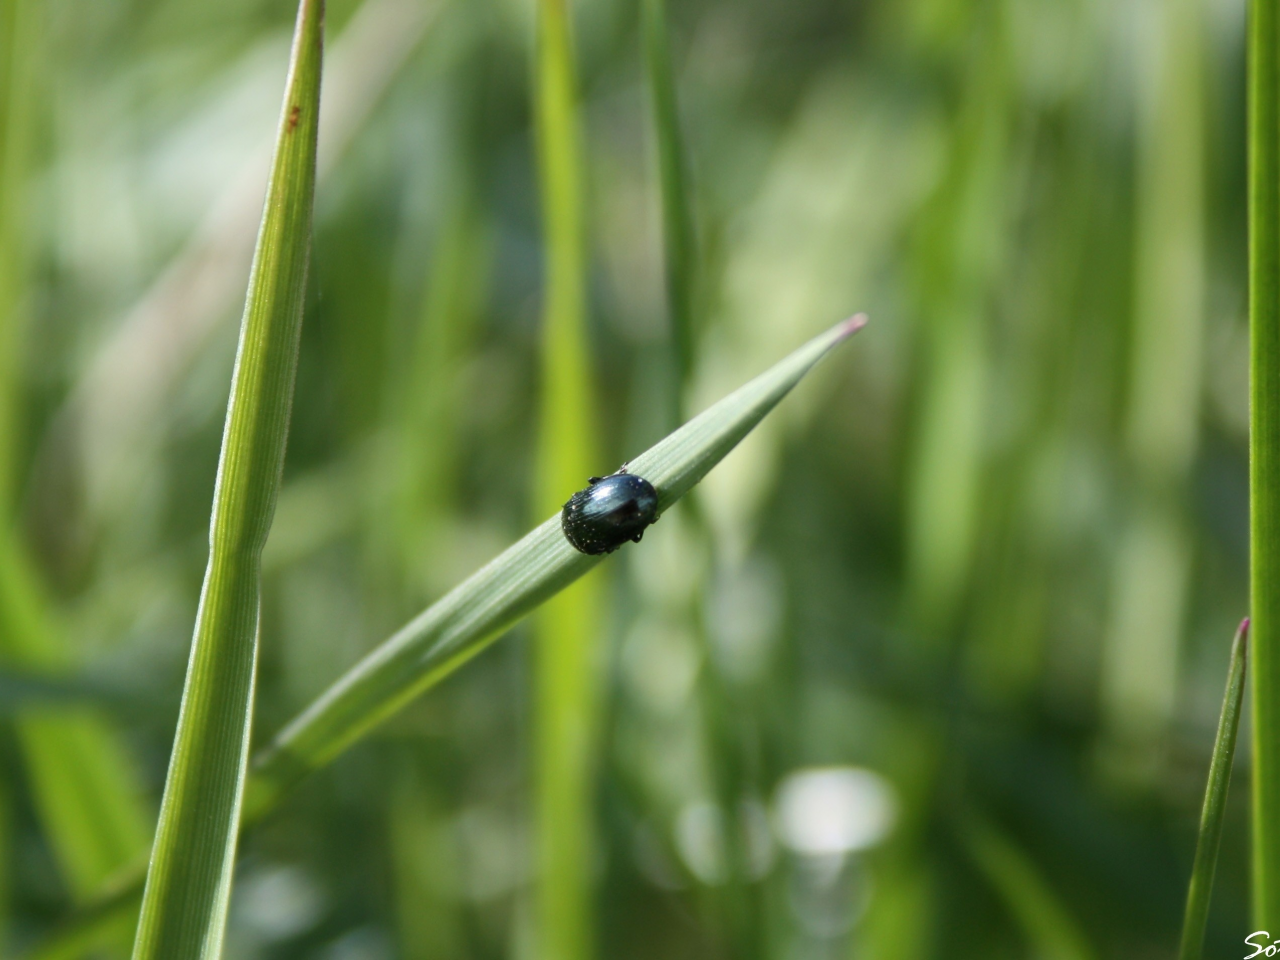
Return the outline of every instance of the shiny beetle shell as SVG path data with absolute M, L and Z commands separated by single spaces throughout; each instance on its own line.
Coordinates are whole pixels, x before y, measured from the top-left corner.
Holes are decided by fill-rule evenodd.
M 590 478 L 588 487 L 574 494 L 564 506 L 562 512 L 562 529 L 569 542 L 582 553 L 596 555 L 611 553 L 627 541 L 640 542 L 644 529 L 657 520 L 658 495 L 653 486 L 642 477 L 621 472 L 604 478 Z

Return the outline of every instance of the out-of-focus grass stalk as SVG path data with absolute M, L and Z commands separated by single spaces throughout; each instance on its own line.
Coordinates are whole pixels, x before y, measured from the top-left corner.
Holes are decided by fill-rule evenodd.
M 541 374 L 535 500 L 539 513 L 556 510 L 594 473 L 606 472 L 596 456 L 588 339 L 586 332 L 586 285 L 582 203 L 584 189 L 571 20 L 567 0 L 539 0 L 537 13 L 535 109 L 545 260 Z M 535 677 L 536 883 L 535 933 L 537 960 L 585 960 L 593 954 L 591 876 L 593 864 L 594 772 L 600 690 L 600 634 L 598 586 L 589 578 L 548 601 L 535 620 Z
M 969 815 L 959 824 L 959 836 L 974 863 L 991 884 L 1023 931 L 1035 956 L 1049 960 L 1090 960 L 1096 955 L 1086 937 L 1034 862 L 1008 837 L 993 824 L 975 815 Z
M 69 668 L 72 660 L 14 525 L 16 488 L 18 484 L 23 343 L 30 297 L 29 268 L 31 237 L 26 218 L 34 124 L 40 102 L 38 74 L 42 44 L 43 5 L 33 0 L 13 0 L 0 6 L 0 658 L 19 667 L 53 672 Z M 111 873 L 138 857 L 146 847 L 147 820 L 123 750 L 100 718 L 84 707 L 70 708 L 54 704 L 24 709 L 15 724 L 32 792 L 32 802 L 68 887 L 78 900 L 90 895 Z
M 397 955 L 405 960 L 436 960 L 440 958 L 465 956 L 467 951 L 458 908 L 443 892 L 456 884 L 460 867 L 453 835 L 454 823 L 441 801 L 442 783 L 419 773 L 420 746 L 415 744 L 412 754 L 404 753 L 399 756 L 401 768 L 395 775 L 389 797 L 388 826 L 391 864 L 395 885 L 395 906 L 399 951 Z
M 68 885 L 76 899 L 86 899 L 119 868 L 136 860 L 147 848 L 147 819 L 123 749 L 99 716 L 86 707 L 54 703 L 23 709 L 16 724 L 37 810 Z M 5 657 L 21 665 L 55 673 L 71 668 L 70 658 L 52 624 L 47 602 L 22 550 L 8 531 L 0 531 L 0 634 Z
M 1142 8 L 1147 29 L 1135 33 L 1142 45 L 1138 81 L 1137 199 L 1133 325 L 1124 444 L 1132 478 L 1131 509 L 1119 536 L 1112 606 L 1101 675 L 1101 702 L 1111 735 L 1145 758 L 1159 755 L 1149 745 L 1163 734 L 1174 711 L 1180 641 L 1193 555 L 1184 515 L 1187 483 L 1197 444 L 1200 417 L 1202 320 L 1204 309 L 1204 174 L 1203 71 L 1205 32 L 1202 5 L 1196 0 L 1172 0 Z M 1142 770 L 1126 752 L 1125 769 Z
M 0 130 L 0 504 L 2 523 L 9 525 L 16 488 L 20 354 L 25 325 L 22 316 L 25 307 L 28 260 L 28 240 L 25 227 L 25 206 L 36 99 L 35 74 L 41 5 L 31 0 L 10 0 L 0 7 Z
M 392 433 L 391 502 L 385 523 L 390 525 L 402 576 L 412 577 L 427 561 L 455 496 L 459 371 L 464 365 L 473 335 L 488 272 L 488 240 L 469 175 L 460 173 L 438 232 L 417 331 L 399 394 Z
M 12 881 L 12 870 L 8 865 L 16 862 L 13 855 L 13 805 L 10 791 L 7 782 L 0 781 L 0 863 L 7 865 L 0 872 L 0 955 L 9 956 L 13 952 L 10 940 L 11 935 L 12 895 L 14 885 Z
M 563 536 L 558 508 L 554 515 L 399 630 L 349 670 L 287 726 L 255 757 L 246 793 L 244 821 L 251 824 L 264 818 L 303 777 L 327 764 L 415 698 L 437 684 L 484 649 L 512 625 L 590 571 L 605 558 L 578 553 Z M 830 350 L 858 331 L 866 321 L 860 314 L 821 334 L 630 461 L 635 472 L 651 480 L 658 492 L 660 514 L 677 502 L 729 453 Z M 64 956 L 64 945 L 135 903 L 142 878 L 124 876 L 72 918 L 30 957 L 46 960 Z
M 465 398 L 462 389 L 486 292 L 491 256 L 486 209 L 479 194 L 485 158 L 476 129 L 483 98 L 484 44 L 468 52 L 451 85 L 462 91 L 452 101 L 447 171 L 442 178 L 438 167 L 426 168 L 419 175 L 442 180 L 448 197 L 435 228 L 425 289 L 419 301 L 406 366 L 398 371 L 391 398 L 387 479 L 392 486 L 377 523 L 387 548 L 383 559 L 395 567 L 388 581 L 400 587 L 395 606 L 419 600 L 451 546 L 449 519 L 459 511 L 458 452 Z M 452 779 L 433 767 L 425 774 L 423 758 L 439 752 L 425 735 L 411 740 L 388 796 L 388 828 L 391 838 L 397 942 L 404 960 L 428 960 L 467 953 L 462 902 L 449 892 L 459 887 L 451 792 L 443 788 Z M 421 244 L 411 242 L 413 274 L 421 274 Z
M 1209 770 L 1194 861 L 1188 892 L 1178 960 L 1199 960 L 1202 952 L 1233 764 L 1247 671 L 1249 621 L 1247 617 L 1238 628 L 1232 648 L 1227 682 Z
M 858 923 L 849 944 L 848 960 L 908 960 L 929 955 L 935 936 L 936 893 L 928 862 L 915 852 L 898 849 L 871 861 L 875 867 L 872 907 Z
M 950 68 L 959 80 L 960 98 L 951 121 L 942 177 L 921 220 L 913 265 L 920 311 L 918 408 L 906 483 L 904 538 L 904 619 L 916 636 L 905 658 L 925 680 L 935 680 L 945 667 L 947 649 L 955 639 L 973 571 L 986 458 L 987 409 L 992 367 L 987 337 L 994 285 L 1005 260 L 1010 217 L 1019 180 L 1010 131 L 1019 110 L 1008 7 L 954 2 L 938 5 L 969 26 L 971 39 L 952 48 Z M 928 922 L 941 910 L 931 878 L 929 816 L 941 771 L 936 759 L 903 785 L 902 808 L 912 812 L 877 858 L 885 864 L 891 880 L 871 896 L 863 929 L 854 941 L 859 956 L 904 960 L 922 945 L 933 948 Z M 946 752 L 947 733 L 932 716 L 917 732 L 930 754 Z M 904 918 L 907 910 L 920 917 L 915 928 Z
M 649 83 L 656 155 L 662 204 L 662 228 L 671 353 L 674 361 L 673 389 L 676 393 L 671 416 L 677 424 L 685 418 L 683 398 L 688 387 L 694 359 L 695 322 L 694 317 L 695 285 L 698 263 L 693 217 L 686 175 L 686 160 L 669 45 L 665 0 L 643 0 L 642 10 L 644 47 Z
M 1002 260 L 1011 185 L 1010 134 L 1012 89 L 1007 15 L 1000 6 L 978 6 L 973 16 L 981 22 L 969 55 L 956 68 L 964 73 L 964 89 L 945 172 L 925 223 L 917 261 L 922 314 L 922 377 L 920 407 L 907 486 L 906 547 L 906 616 L 919 635 L 923 660 L 930 663 L 955 626 L 955 619 L 968 586 L 977 529 L 980 483 L 984 462 L 984 425 L 991 364 L 986 340 L 991 287 Z
M 241 330 L 212 509 L 209 562 L 196 621 L 188 671 L 134 949 L 134 960 L 172 960 L 179 957 L 218 958 L 221 952 L 237 840 L 253 709 L 261 595 L 261 552 L 267 538 L 279 488 L 289 424 L 310 253 L 319 108 L 324 9 L 323 0 L 301 0 L 277 141 Z
M 1280 925 L 1280 21 L 1276 0 L 1252 0 L 1248 27 L 1249 247 L 1250 391 L 1251 618 L 1253 674 L 1253 809 L 1252 814 L 1253 926 L 1273 930 Z
M 684 420 L 695 361 L 696 325 L 696 285 L 700 266 L 675 79 L 671 57 L 665 0 L 644 0 L 642 7 L 642 34 L 649 85 L 653 135 L 661 199 L 664 276 L 667 296 L 670 397 L 668 415 L 673 425 Z M 739 715 L 718 665 L 702 613 L 702 590 L 694 590 L 687 616 L 703 658 L 697 687 L 714 801 L 720 813 L 718 847 L 724 852 L 726 880 L 719 906 L 725 936 L 738 960 L 758 956 L 764 948 L 762 913 L 749 902 L 749 859 L 746 847 L 748 828 L 743 816 L 748 793 L 741 756 L 743 745 L 733 718 Z M 697 507 L 696 498 L 690 498 L 683 506 L 693 537 L 709 542 L 712 534 Z

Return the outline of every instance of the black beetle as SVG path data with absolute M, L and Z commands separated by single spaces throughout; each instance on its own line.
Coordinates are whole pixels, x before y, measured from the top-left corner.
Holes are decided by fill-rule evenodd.
M 617 473 L 604 478 L 596 477 L 589 478 L 589 486 L 573 495 L 562 509 L 562 529 L 569 542 L 579 551 L 591 555 L 609 554 L 627 541 L 640 542 L 644 529 L 657 520 L 658 495 L 654 487 L 644 478 L 627 473 L 625 466 Z

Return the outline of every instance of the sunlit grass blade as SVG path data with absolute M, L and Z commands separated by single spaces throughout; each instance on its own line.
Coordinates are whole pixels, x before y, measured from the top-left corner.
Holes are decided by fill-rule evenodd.
M 538 956 L 583 960 L 592 954 L 590 876 L 593 827 L 593 772 L 600 682 L 598 592 L 594 579 L 589 577 L 551 598 L 539 611 L 534 624 L 536 836 L 535 933 Z M 593 471 L 594 455 L 589 355 L 585 326 L 586 285 L 582 215 L 583 184 L 570 15 L 564 0 L 541 0 L 538 10 L 536 107 L 546 261 L 542 345 L 542 373 L 535 501 L 539 515 L 555 510 Z
M 987 329 L 990 319 L 988 301 L 1004 252 L 1014 185 L 1018 179 L 1009 141 L 1016 109 L 1011 78 L 1010 14 L 1002 7 L 991 7 L 974 24 L 976 42 L 958 66 L 962 71 L 961 100 L 943 175 L 922 224 L 916 264 L 921 315 L 921 376 L 910 469 L 906 481 L 906 612 L 917 646 L 903 650 L 927 664 L 946 647 L 973 569 L 984 477 L 984 434 L 992 365 Z
M 287 726 L 255 757 L 246 791 L 244 821 L 256 822 L 272 810 L 286 792 L 302 778 L 325 765 L 421 693 L 434 686 L 488 646 L 510 626 L 600 563 L 603 557 L 580 554 L 564 539 L 558 512 L 369 653 Z M 685 495 L 759 423 L 829 350 L 862 328 L 867 318 L 859 314 L 817 337 L 632 460 L 628 469 L 650 480 L 658 490 L 661 513 Z M 128 909 L 130 881 L 124 877 L 93 904 L 92 913 L 70 918 L 59 937 L 73 937 L 106 913 Z M 58 957 L 59 941 L 46 943 L 33 957 Z
M 586 282 L 582 200 L 584 189 L 570 10 L 566 0 L 539 0 L 537 16 L 535 106 L 545 257 L 540 397 L 534 502 L 539 514 L 554 511 L 596 470 L 590 360 L 586 331 Z M 536 882 L 534 932 L 537 956 L 584 960 L 592 955 L 591 869 L 594 825 L 593 759 L 596 751 L 601 675 L 598 588 L 594 578 L 588 578 L 547 600 L 534 622 L 534 733 Z
M 1175 709 L 1180 647 L 1193 571 L 1194 541 L 1185 518 L 1188 484 L 1199 440 L 1205 290 L 1203 68 L 1205 37 L 1202 5 L 1196 0 L 1176 0 L 1143 8 L 1144 67 L 1138 107 L 1133 320 L 1124 436 L 1132 497 L 1118 532 L 1112 603 L 1101 667 L 1100 699 L 1117 768 L 1134 779 L 1154 774 L 1161 752 L 1150 747 L 1163 736 Z
M 261 593 L 261 552 L 269 532 L 282 470 L 296 368 L 310 251 L 319 106 L 324 2 L 301 0 L 276 149 L 250 281 L 230 397 L 212 510 L 209 561 L 194 633 L 186 682 L 134 949 L 135 960 L 220 956 L 235 853 L 253 707 Z
M 1209 770 L 1192 873 L 1189 885 L 1178 960 L 1196 960 L 1202 955 L 1203 945 L 1225 813 L 1247 673 L 1249 621 L 1247 617 L 1238 628 L 1232 648 L 1227 682 Z
M 1253 728 L 1253 926 L 1272 930 L 1280 925 L 1280 20 L 1276 0 L 1255 0 L 1250 5 L 1248 33 L 1249 159 L 1248 216 L 1249 227 L 1250 411 L 1251 621 L 1252 642 Z
M 1035 863 L 1008 837 L 993 824 L 974 815 L 968 815 L 959 826 L 960 837 L 974 863 L 1000 897 L 1027 939 L 1034 955 L 1045 960 L 1090 960 L 1096 955 L 1076 922 Z

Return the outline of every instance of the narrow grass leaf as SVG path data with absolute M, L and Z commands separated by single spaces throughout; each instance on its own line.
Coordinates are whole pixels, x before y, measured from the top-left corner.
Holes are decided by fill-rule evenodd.
M 1226 688 L 1209 770 L 1193 867 L 1188 891 L 1179 956 L 1180 960 L 1197 960 L 1202 952 L 1222 831 L 1244 693 L 1247 668 L 1249 621 L 1247 617 L 1239 626 L 1233 643 Z
M 220 957 L 238 831 L 252 713 L 259 625 L 262 549 L 268 534 L 280 483 L 294 383 L 311 240 L 323 29 L 323 0 L 301 0 L 275 154 L 250 282 L 232 384 L 211 519 L 210 556 L 195 628 L 187 677 L 134 949 L 134 960 L 169 960 L 180 957 Z
M 650 90 L 650 102 L 662 206 L 662 227 L 669 327 L 674 365 L 673 388 L 677 392 L 672 415 L 679 417 L 683 409 L 682 400 L 693 365 L 695 333 L 694 312 L 694 294 L 698 262 L 693 218 L 686 176 L 686 160 L 670 53 L 665 0 L 644 0 L 642 7 L 643 40 Z
M 1045 960 L 1092 960 L 1096 955 L 1076 922 L 1036 865 L 1016 844 L 993 824 L 974 815 L 969 815 L 960 826 L 960 837 L 974 863 L 1000 897 L 1027 939 L 1034 955 Z
M 1251 386 L 1250 423 L 1251 608 L 1253 709 L 1253 926 L 1268 929 L 1280 928 L 1280 14 L 1276 0 L 1255 0 L 1250 5 L 1248 33 L 1248 152 L 1249 294 Z
M 571 21 L 567 0 L 539 0 L 536 45 L 536 121 L 545 257 L 540 398 L 534 500 L 537 513 L 552 512 L 595 471 L 593 399 L 586 328 L 586 284 L 582 200 L 584 190 Z M 592 955 L 590 869 L 593 845 L 593 761 L 597 739 L 600 672 L 599 592 L 595 577 L 588 577 L 546 601 L 534 621 L 534 746 L 536 842 L 535 924 L 536 956 L 583 960 Z

